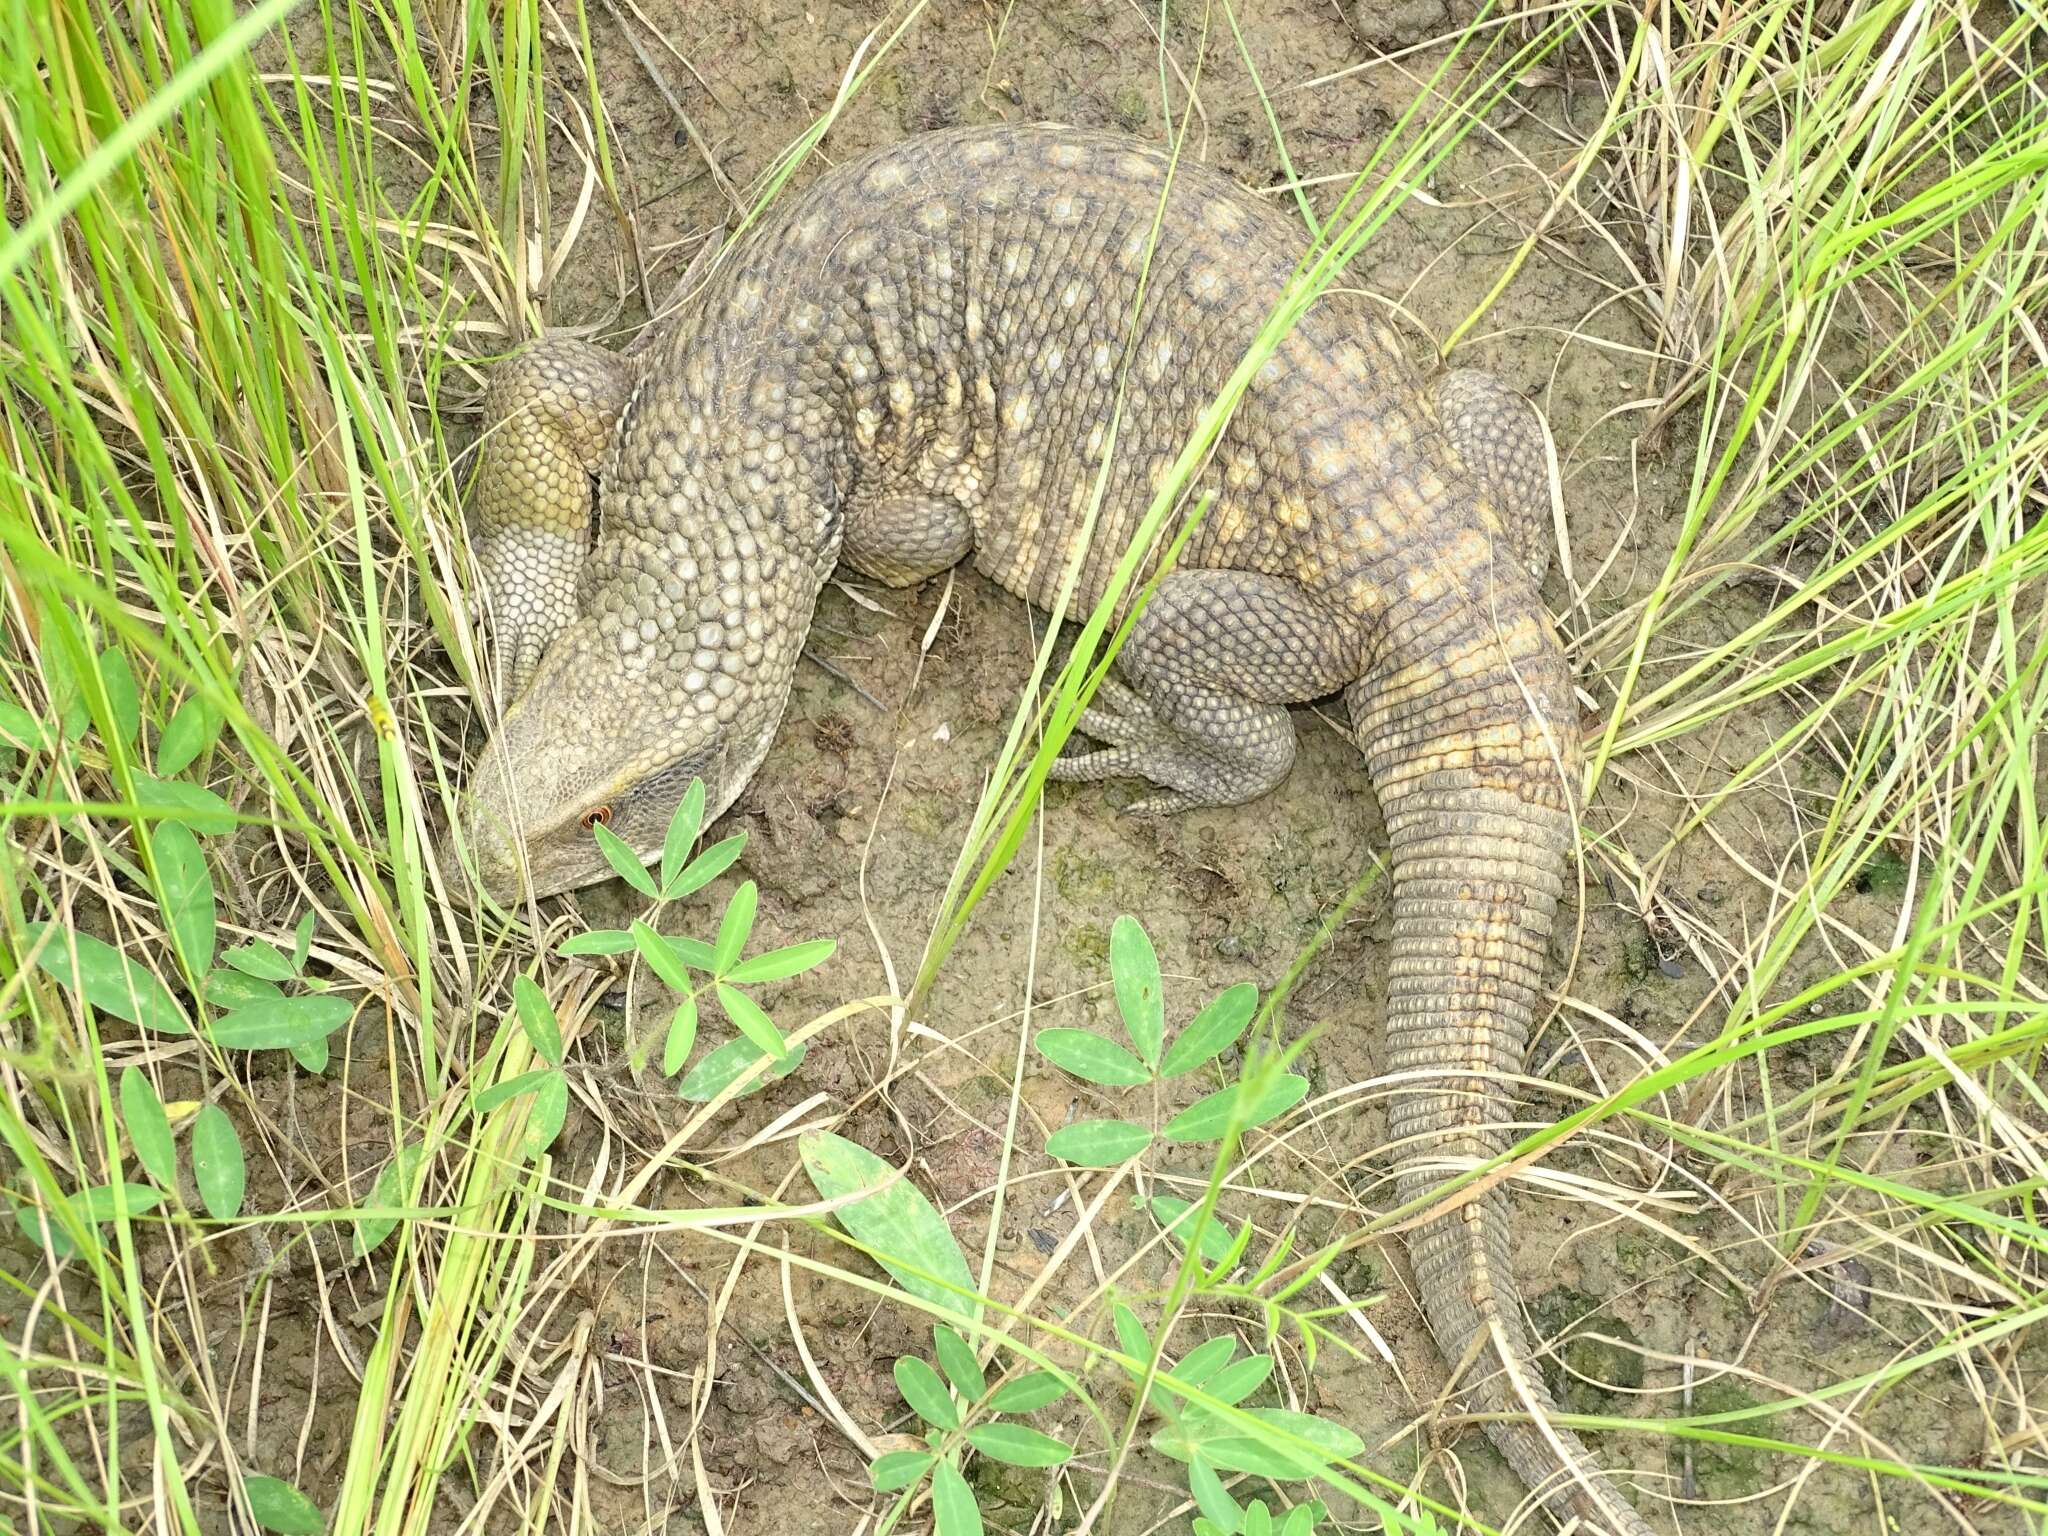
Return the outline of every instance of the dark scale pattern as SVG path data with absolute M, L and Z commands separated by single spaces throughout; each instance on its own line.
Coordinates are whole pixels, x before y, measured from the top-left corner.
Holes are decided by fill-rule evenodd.
M 882 581 L 910 582 L 965 558 L 1009 590 L 1045 604 L 1071 562 L 1094 481 L 1108 465 L 1098 538 L 1082 563 L 1079 600 L 1092 605 L 1180 445 L 1245 352 L 1304 250 L 1293 218 L 1196 163 L 1179 167 L 1146 267 L 1167 157 L 1131 140 L 1044 125 L 963 129 L 914 139 L 831 172 L 780 205 L 725 263 L 699 304 L 617 372 L 630 394 L 603 470 L 604 532 L 580 573 L 579 608 L 506 715 L 475 781 L 471 839 L 491 889 L 548 893 L 605 877 L 582 821 L 601 802 L 622 838 L 651 856 L 683 784 L 701 774 L 715 816 L 739 793 L 773 737 L 819 586 L 839 558 Z M 1530 577 L 1541 570 L 1548 482 L 1534 410 L 1484 376 L 1458 373 L 1425 391 L 1379 318 L 1345 294 L 1314 305 L 1262 370 L 1198 480 L 1217 497 L 1136 628 L 1085 727 L 1099 745 L 1062 762 L 1063 777 L 1138 776 L 1159 785 L 1154 810 L 1246 801 L 1279 782 L 1295 756 L 1289 704 L 1343 689 L 1394 841 L 1395 908 L 1388 1032 L 1400 1193 L 1410 1198 L 1503 1149 L 1571 841 L 1577 763 L 1569 676 Z M 1581 1529 L 1647 1536 L 1649 1529 L 1570 1433 L 1530 1421 L 1555 1410 L 1533 1369 L 1511 1270 L 1510 1198 L 1498 1189 L 1427 1222 L 1410 1238 L 1420 1292 L 1447 1357 L 1476 1360 L 1458 1385 L 1516 1468 Z M 489 460 L 478 530 L 554 529 L 589 511 L 557 440 L 520 428 L 521 451 Z M 590 369 L 590 357 L 545 342 L 521 365 L 534 381 Z M 1107 435 L 1121 384 L 1121 435 Z

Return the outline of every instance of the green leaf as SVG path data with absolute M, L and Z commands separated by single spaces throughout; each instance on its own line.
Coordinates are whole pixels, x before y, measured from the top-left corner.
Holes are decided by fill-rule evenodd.
M 634 936 L 628 930 L 605 929 L 590 931 L 572 936 L 558 947 L 558 953 L 566 957 L 616 955 L 633 950 L 636 946 Z
M 471 1101 L 474 1112 L 479 1115 L 487 1114 L 514 1098 L 537 1089 L 542 1082 L 558 1073 L 551 1067 L 542 1067 L 526 1071 L 478 1090 Z
M 355 1009 L 350 999 L 324 994 L 262 998 L 212 1021 L 208 1035 L 219 1048 L 244 1050 L 289 1049 L 325 1038 L 349 1020 Z
M 714 969 L 714 953 L 711 946 L 699 940 L 682 936 L 667 936 L 667 944 L 674 955 L 687 967 L 710 974 Z
M 674 881 L 665 884 L 664 895 L 670 901 L 693 893 L 721 874 L 738 859 L 745 846 L 747 834 L 739 833 L 715 843 L 702 851 Z
M 1189 1487 L 1201 1512 L 1223 1536 L 1235 1536 L 1241 1529 L 1243 1513 L 1222 1483 L 1216 1472 L 1198 1452 L 1189 1463 Z
M 294 974 L 302 972 L 310 954 L 310 948 L 315 927 L 316 917 L 315 911 L 309 910 L 303 914 L 294 931 L 294 944 L 291 967 Z
M 250 977 L 276 982 L 292 979 L 297 973 L 298 968 L 287 955 L 268 942 L 258 939 L 231 947 L 220 956 L 224 964 Z
M 201 992 L 208 1003 L 218 1010 L 231 1011 L 259 1002 L 267 1002 L 283 998 L 285 994 L 275 982 L 223 968 L 209 972 L 202 982 Z
M 754 882 L 750 880 L 743 883 L 734 893 L 722 918 L 714 947 L 713 971 L 722 977 L 737 962 L 752 931 L 757 909 L 758 891 Z
M 766 1059 L 772 1063 L 767 1071 L 741 1091 L 741 1096 L 756 1092 L 768 1082 L 787 1076 L 803 1059 L 806 1047 L 798 1045 L 781 1058 L 770 1057 L 744 1036 L 726 1042 L 703 1056 L 684 1078 L 677 1091 L 682 1099 L 693 1102 L 706 1102 L 714 1098 L 755 1063 Z
M 1008 1422 L 993 1422 L 972 1427 L 966 1431 L 965 1438 L 980 1453 L 1007 1464 L 1024 1467 L 1049 1467 L 1064 1464 L 1073 1454 L 1071 1446 L 1026 1425 Z
M 676 1008 L 666 1035 L 661 1068 L 663 1076 L 672 1077 L 682 1068 L 695 1044 L 698 1024 L 698 1012 L 695 996 L 686 992 Z
M 195 835 L 182 823 L 160 823 L 149 836 L 156 869 L 160 908 L 171 933 L 174 946 L 192 977 L 203 977 L 213 965 L 217 936 L 217 905 L 211 875 Z
M 949 1461 L 942 1460 L 934 1466 L 932 1484 L 932 1497 L 935 1522 L 935 1536 L 984 1536 L 984 1527 L 972 1490 L 956 1467 Z
M 1277 1407 L 1257 1407 L 1246 1411 L 1263 1424 L 1283 1434 L 1308 1443 L 1320 1454 L 1319 1467 L 1333 1460 L 1355 1458 L 1364 1451 L 1364 1440 L 1342 1425 L 1317 1416 Z
M 631 926 L 631 934 L 639 955 L 662 982 L 678 993 L 689 993 L 693 988 L 684 964 L 667 940 L 643 920 L 635 919 Z
M 603 823 L 593 823 L 591 829 L 603 857 L 616 874 L 636 890 L 650 898 L 657 897 L 657 888 L 642 859 Z
M 1158 1068 L 1163 1034 L 1163 996 L 1160 972 L 1154 948 L 1138 921 L 1126 913 L 1115 918 L 1110 935 L 1109 955 L 1115 994 L 1124 1024 L 1142 1059 L 1149 1067 Z
M 372 1209 L 400 1207 L 408 1203 L 425 1147 L 423 1143 L 409 1143 L 401 1147 L 379 1172 L 366 1203 Z M 356 1217 L 352 1242 L 353 1257 L 362 1258 L 377 1250 L 397 1226 L 398 1215 L 380 1214 Z
M 1200 1386 L 1231 1360 L 1238 1346 L 1235 1338 L 1226 1334 L 1206 1341 L 1192 1350 L 1168 1373 L 1177 1380 L 1192 1386 Z
M 800 1138 L 800 1152 L 811 1181 L 822 1198 L 837 1199 L 863 1191 L 870 1192 L 833 1212 L 842 1227 L 867 1248 L 905 1290 L 972 1321 L 981 1311 L 967 1263 L 942 1216 L 908 1178 L 898 1178 L 892 1165 L 868 1150 L 835 1134 L 820 1132 Z
M 139 1164 L 156 1183 L 166 1188 L 175 1188 L 177 1176 L 176 1151 L 165 1108 L 153 1082 L 139 1067 L 128 1066 L 120 1073 L 119 1092 L 123 1123 Z
M 1313 1501 L 1295 1507 L 1288 1515 L 1280 1530 L 1280 1536 L 1309 1536 L 1313 1528 L 1326 1512 L 1320 1501 Z M 1434 1531 L 1438 1529 L 1432 1516 L 1424 1509 L 1422 1516 L 1425 1530 Z
M 75 741 L 83 732 L 89 720 L 87 705 L 72 659 L 73 652 L 69 645 L 58 642 L 43 645 L 40 652 L 40 662 L 46 689 L 64 736 Z
M 146 810 L 162 813 L 161 819 L 182 821 L 198 833 L 208 835 L 230 833 L 237 824 L 237 816 L 232 807 L 216 793 L 202 786 L 181 780 L 167 780 L 139 773 L 134 776 L 135 803 Z
M 135 743 L 139 732 L 141 711 L 138 689 L 131 664 L 125 654 L 110 648 L 99 656 L 99 674 L 108 699 L 114 733 L 121 743 L 131 745 Z
M 1255 1499 L 1245 1508 L 1243 1523 L 1241 1527 L 1242 1536 L 1271 1536 L 1271 1517 L 1263 1500 Z
M 673 899 L 671 888 L 685 869 L 689 854 L 700 832 L 705 804 L 705 790 L 701 779 L 693 779 L 672 817 L 665 836 L 660 868 L 660 883 L 664 898 Z
M 93 1187 L 71 1198 L 70 1202 L 84 1220 L 95 1225 L 112 1221 L 116 1218 L 114 1185 L 108 1184 Z M 140 1215 L 158 1207 L 162 1201 L 162 1193 L 156 1189 L 124 1181 L 121 1185 L 130 1217 Z
M 1036 1042 L 1038 1050 L 1051 1062 L 1085 1081 L 1107 1086 L 1135 1086 L 1150 1081 L 1151 1074 L 1145 1065 L 1122 1047 L 1089 1030 L 1074 1028 L 1049 1028 L 1039 1032 Z
M 936 1356 L 948 1380 L 963 1400 L 977 1401 L 987 1391 L 985 1375 L 972 1347 L 950 1326 L 941 1324 L 934 1327 L 934 1347 Z
M 1189 1462 L 1197 1452 L 1220 1470 L 1240 1471 L 1277 1480 L 1299 1480 L 1317 1476 L 1334 1459 L 1354 1457 L 1364 1449 L 1359 1437 L 1330 1421 L 1279 1408 L 1252 1408 L 1244 1412 L 1276 1433 L 1273 1440 L 1241 1433 L 1239 1424 L 1227 1425 L 1207 1414 L 1191 1411 L 1183 1415 L 1180 1423 L 1167 1425 L 1151 1437 L 1153 1447 L 1176 1461 Z
M 24 930 L 31 949 L 47 934 L 51 936 L 36 959 L 39 967 L 98 1011 L 160 1033 L 179 1035 L 190 1034 L 190 1020 L 165 987 L 150 972 L 126 958 L 112 946 L 88 934 L 59 929 L 47 922 L 32 922 Z
M 53 744 L 54 738 L 48 725 L 25 709 L 9 701 L 0 700 L 0 746 L 10 746 L 25 752 L 38 752 L 46 750 Z
M 941 1430 L 956 1430 L 960 1424 L 958 1410 L 937 1372 L 922 1358 L 904 1355 L 896 1360 L 893 1370 L 894 1379 L 906 1403 L 927 1423 Z
M 33 1205 L 15 1203 L 11 1192 L 3 1192 L 14 1207 L 14 1217 L 18 1227 L 28 1242 L 40 1251 L 46 1244 L 55 1260 L 61 1262 L 76 1253 L 76 1247 L 54 1214 L 47 1217 L 43 1210 Z
M 1185 1248 L 1189 1235 L 1194 1231 L 1194 1218 L 1190 1213 L 1199 1209 L 1196 1205 L 1176 1197 L 1155 1194 L 1148 1202 L 1153 1215 Z M 1198 1247 L 1203 1259 L 1212 1264 L 1220 1263 L 1229 1256 L 1233 1245 L 1231 1236 L 1224 1224 L 1213 1217 L 1200 1228 Z
M 749 996 L 722 982 L 715 983 L 716 996 L 728 1018 L 743 1035 L 765 1054 L 779 1060 L 789 1052 L 787 1042 L 768 1014 Z
M 1265 1354 L 1256 1354 L 1234 1362 L 1217 1372 L 1204 1389 L 1208 1395 L 1226 1404 L 1237 1404 L 1269 1380 L 1274 1364 L 1273 1356 Z
M 206 1211 L 217 1220 L 232 1220 L 241 1210 L 246 1184 L 246 1165 L 239 1135 L 227 1114 L 210 1101 L 200 1107 L 191 1133 L 191 1158 L 193 1175 Z
M 1234 1044 L 1256 1011 L 1258 998 L 1257 988 L 1249 983 L 1240 983 L 1227 989 L 1210 1002 L 1177 1036 L 1161 1063 L 1160 1075 L 1168 1078 L 1185 1074 L 1210 1061 Z
M 1067 1384 L 1048 1371 L 1031 1371 L 999 1384 L 990 1396 L 988 1406 L 992 1411 L 1010 1413 L 1030 1413 L 1055 1401 L 1069 1390 Z
M 289 1483 L 264 1475 L 249 1475 L 244 1480 L 243 1491 L 256 1522 L 265 1530 L 284 1536 L 319 1536 L 326 1528 L 326 1522 L 318 1507 Z
M 896 1491 L 914 1484 L 934 1462 L 935 1458 L 930 1452 L 906 1451 L 891 1451 L 878 1457 L 870 1466 L 871 1487 L 880 1492 Z
M 1140 1320 L 1127 1304 L 1118 1301 L 1112 1308 L 1113 1325 L 1122 1352 L 1141 1365 L 1150 1358 L 1152 1351 L 1151 1341 Z
M 515 1009 L 523 1031 L 536 1054 L 552 1065 L 559 1066 L 563 1059 L 564 1050 L 559 1022 L 552 1005 L 539 985 L 527 975 L 514 977 L 513 988 Z
M 177 775 L 199 758 L 213 742 L 221 725 L 219 717 L 204 701 L 195 696 L 180 705 L 165 726 L 158 742 L 154 768 L 158 775 L 168 777 Z
M 537 1158 L 551 1146 L 559 1134 L 565 1121 L 568 1103 L 567 1079 L 558 1071 L 551 1071 L 535 1091 L 523 1139 L 524 1149 L 528 1157 Z
M 1168 1139 L 1183 1142 L 1211 1140 L 1221 1137 L 1227 1128 L 1237 1097 L 1245 1084 L 1239 1082 L 1206 1096 L 1174 1117 L 1161 1132 Z M 1240 1128 L 1246 1130 L 1270 1121 L 1287 1112 L 1305 1096 L 1309 1087 L 1308 1079 L 1295 1074 L 1286 1074 L 1277 1079 L 1253 1105 Z
M 1046 1152 L 1080 1167 L 1112 1167 L 1143 1151 L 1152 1141 L 1150 1130 L 1130 1122 L 1112 1119 L 1095 1119 L 1075 1122 L 1057 1130 L 1047 1139 Z
M 323 1073 L 329 1061 L 329 1046 L 328 1037 L 324 1037 L 289 1047 L 290 1053 L 303 1069 L 312 1074 Z
M 780 947 L 741 961 L 724 973 L 724 979 L 739 984 L 759 984 L 788 978 L 812 969 L 830 957 L 836 951 L 836 940 L 823 939 Z

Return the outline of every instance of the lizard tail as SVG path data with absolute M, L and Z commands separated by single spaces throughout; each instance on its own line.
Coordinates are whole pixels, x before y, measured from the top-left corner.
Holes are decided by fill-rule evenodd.
M 1393 848 L 1394 917 L 1387 1024 L 1388 1067 L 1399 1083 L 1389 1108 L 1399 1200 L 1423 1198 L 1451 1176 L 1501 1154 L 1512 1143 L 1510 1085 L 1521 1071 L 1571 847 L 1576 745 L 1568 671 L 1546 622 L 1536 616 L 1516 625 L 1473 626 L 1461 644 L 1455 598 L 1409 629 L 1427 637 L 1387 670 L 1352 686 L 1352 716 L 1383 808 Z M 1408 1234 L 1409 1251 L 1427 1319 L 1471 1409 L 1492 1416 L 1487 1432 L 1517 1472 L 1561 1520 L 1607 1536 L 1655 1536 L 1571 1431 L 1547 1422 L 1559 1410 L 1534 1366 L 1513 1274 L 1511 1210 L 1506 1188 L 1497 1185 L 1461 1199 Z

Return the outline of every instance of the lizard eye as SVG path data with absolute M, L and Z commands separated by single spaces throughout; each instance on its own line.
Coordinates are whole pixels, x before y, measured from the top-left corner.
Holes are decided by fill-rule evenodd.
M 598 806 L 583 814 L 579 822 L 586 831 L 600 825 L 609 825 L 613 816 L 612 808 L 607 804 Z

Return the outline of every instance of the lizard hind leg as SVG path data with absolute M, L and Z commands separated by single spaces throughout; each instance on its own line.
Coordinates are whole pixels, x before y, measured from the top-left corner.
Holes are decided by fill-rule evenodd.
M 1338 616 L 1295 582 L 1253 573 L 1198 569 L 1172 571 L 1162 580 L 1116 660 L 1123 681 L 1108 679 L 1078 727 L 1101 746 L 1065 754 L 1053 765 L 1052 778 L 1081 781 L 1136 776 L 1159 786 L 1161 792 L 1129 807 L 1140 815 L 1247 802 L 1278 786 L 1291 768 L 1297 745 L 1288 705 L 1335 691 L 1359 672 L 1359 652 Z
M 855 497 L 846 508 L 841 559 L 860 573 L 890 586 L 909 586 L 950 568 L 966 557 L 973 547 L 973 525 L 968 513 L 954 498 L 919 490 Z
M 488 386 L 478 468 L 467 512 L 492 618 L 496 647 L 493 657 L 501 705 L 522 692 L 550 643 L 578 616 L 577 583 L 592 541 L 596 477 L 638 373 L 618 355 L 574 337 L 546 337 L 494 369 Z
M 1488 372 L 1462 367 L 1445 372 L 1436 382 L 1434 396 L 1438 420 L 1462 464 L 1492 501 L 1506 522 L 1516 555 L 1539 585 L 1549 566 L 1555 540 L 1546 428 L 1536 405 Z

